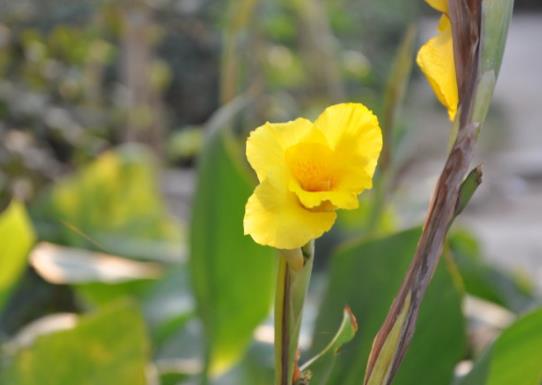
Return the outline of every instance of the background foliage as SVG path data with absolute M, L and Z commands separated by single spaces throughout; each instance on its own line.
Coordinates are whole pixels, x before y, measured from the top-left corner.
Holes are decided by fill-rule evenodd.
M 272 333 L 270 313 L 276 266 L 274 251 L 257 245 L 242 234 L 243 208 L 255 182 L 244 161 L 243 144 L 247 132 L 265 120 L 282 121 L 301 115 L 313 118 L 324 106 L 340 100 L 362 101 L 376 111 L 387 128 L 390 158 L 375 182 L 375 190 L 363 195 L 359 210 L 342 215 L 336 228 L 318 242 L 315 273 L 303 324 L 301 363 L 329 344 L 341 323 L 344 305 L 350 306 L 360 326 L 356 335 L 335 353 L 324 355 L 329 377 L 314 379 L 314 383 L 341 385 L 361 383 L 371 342 L 409 265 L 419 234 L 419 218 L 411 219 L 412 204 L 404 201 L 400 185 L 406 169 L 414 168 L 406 150 L 416 134 L 413 114 L 403 114 L 401 93 L 412 104 L 417 92 L 408 82 L 420 75 L 410 70 L 416 40 L 414 30 L 424 12 L 423 2 L 326 0 L 266 1 L 79 1 L 71 2 L 27 0 L 0 4 L 0 385 L 52 384 L 272 384 Z M 395 383 L 425 385 L 539 385 L 542 380 L 542 317 L 539 294 L 529 279 L 488 262 L 478 239 L 466 228 L 454 228 L 422 309 L 413 343 Z M 517 2 L 520 7 L 537 7 L 539 3 Z

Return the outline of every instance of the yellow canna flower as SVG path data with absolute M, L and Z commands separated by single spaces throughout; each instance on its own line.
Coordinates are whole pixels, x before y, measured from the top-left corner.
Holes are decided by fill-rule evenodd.
M 297 248 L 318 237 L 331 228 L 336 218 L 335 209 L 353 209 L 358 207 L 358 194 L 372 186 L 372 179 L 382 145 L 382 136 L 377 117 L 362 104 L 346 103 L 329 106 L 314 122 L 301 118 L 285 123 L 267 123 L 252 131 L 247 141 L 246 152 L 249 163 L 255 171 L 260 182 L 246 204 L 244 223 L 244 232 L 251 235 L 257 243 L 283 249 Z
M 437 10 L 443 13 L 439 23 L 437 35 L 431 39 L 419 49 L 417 57 L 417 63 L 429 82 L 437 98 L 448 110 L 449 119 L 453 121 L 457 112 L 458 102 L 458 91 L 454 59 L 452 32 L 450 20 L 447 15 L 448 11 L 448 4 L 447 0 L 426 0 L 428 4 Z

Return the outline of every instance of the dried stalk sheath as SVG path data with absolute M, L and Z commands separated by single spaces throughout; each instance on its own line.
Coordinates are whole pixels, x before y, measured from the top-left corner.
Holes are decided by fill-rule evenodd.
M 382 346 L 402 309 L 407 295 L 411 292 L 411 300 L 405 324 L 402 331 L 396 356 L 394 357 L 387 383 L 391 383 L 392 376 L 397 370 L 415 330 L 415 325 L 422 300 L 429 283 L 438 264 L 447 232 L 454 218 L 460 187 L 470 164 L 478 128 L 478 124 L 470 124 L 460 128 L 457 138 L 438 181 L 432 202 L 414 258 L 397 297 L 394 302 L 382 327 L 374 340 L 372 353 L 369 359 L 366 376 L 366 384 Z
M 367 385 L 371 379 L 373 370 L 385 343 L 398 319 L 398 315 L 407 307 L 407 315 L 403 324 L 395 352 L 382 384 L 390 384 L 400 364 L 414 333 L 421 302 L 439 261 L 446 235 L 456 215 L 460 189 L 472 159 L 479 126 L 479 122 L 473 122 L 471 116 L 473 95 L 477 79 L 481 5 L 481 0 L 450 0 L 450 15 L 453 27 L 457 79 L 461 104 L 458 133 L 437 183 L 414 258 L 400 289 L 381 328 L 375 338 L 367 366 L 364 383 Z M 411 299 L 406 303 L 407 298 Z

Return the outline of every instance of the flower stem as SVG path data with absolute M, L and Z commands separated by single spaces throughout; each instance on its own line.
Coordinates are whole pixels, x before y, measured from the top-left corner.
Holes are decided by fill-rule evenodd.
M 314 243 L 310 242 L 298 251 L 302 256 L 304 262 L 301 266 L 293 261 L 292 252 L 281 253 L 280 258 L 275 303 L 275 385 L 292 385 L 297 374 L 297 363 L 296 357 L 304 302 L 311 274 L 314 256 Z

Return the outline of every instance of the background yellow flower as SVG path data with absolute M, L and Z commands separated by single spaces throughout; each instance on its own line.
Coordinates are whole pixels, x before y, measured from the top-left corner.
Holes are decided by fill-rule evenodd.
M 382 145 L 381 131 L 376 116 L 362 104 L 346 103 L 328 107 L 314 123 L 302 118 L 285 123 L 267 123 L 254 130 L 248 138 L 246 151 L 248 160 L 258 176 L 259 184 L 247 202 L 244 220 L 244 231 L 258 243 L 284 249 L 297 248 L 318 237 L 330 229 L 336 218 L 335 209 L 352 209 L 358 207 L 358 194 L 372 186 L 372 179 Z
M 418 52 L 416 60 L 419 67 L 426 77 L 434 92 L 437 98 L 448 110 L 449 119 L 453 121 L 457 112 L 458 102 L 458 91 L 454 59 L 453 44 L 451 24 L 447 14 L 448 10 L 447 1 L 437 0 L 427 0 L 427 3 L 436 9 L 444 13 L 439 22 L 438 31 L 437 35 L 424 44 Z

